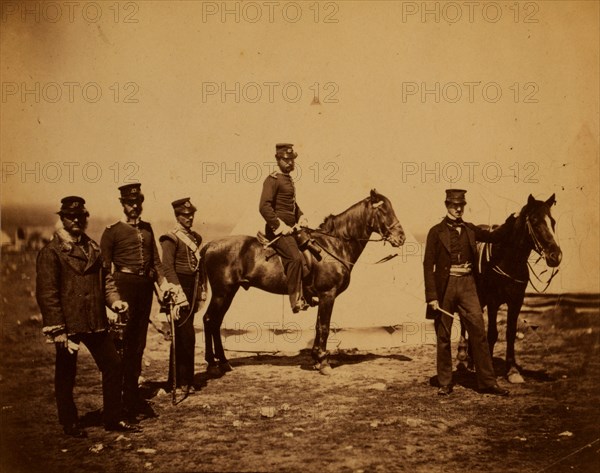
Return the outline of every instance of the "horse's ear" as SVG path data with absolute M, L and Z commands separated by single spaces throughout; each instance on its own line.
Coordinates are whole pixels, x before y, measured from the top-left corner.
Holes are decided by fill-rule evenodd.
M 552 194 L 552 195 L 546 202 L 547 205 L 550 206 L 555 205 L 556 203 L 555 194 Z
M 376 189 L 372 189 L 370 193 L 370 197 L 371 203 L 375 203 L 378 202 L 379 198 Z
M 527 206 L 528 205 L 530 205 L 534 203 L 535 201 L 535 199 L 531 193 L 528 198 Z

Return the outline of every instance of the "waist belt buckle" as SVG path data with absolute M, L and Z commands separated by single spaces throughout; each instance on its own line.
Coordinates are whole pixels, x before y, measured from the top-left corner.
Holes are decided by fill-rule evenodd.
M 144 269 L 143 268 L 139 268 L 141 269 L 138 269 L 137 274 L 139 276 L 146 276 L 146 273 Z

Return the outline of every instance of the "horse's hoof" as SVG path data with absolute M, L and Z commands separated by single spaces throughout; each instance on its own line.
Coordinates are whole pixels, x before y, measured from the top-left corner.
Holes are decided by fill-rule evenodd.
M 319 370 L 320 374 L 327 376 L 329 376 L 333 374 L 333 370 L 329 364 L 321 364 L 321 368 Z
M 521 384 L 525 383 L 525 381 L 521 374 L 515 369 L 512 369 L 508 372 L 507 377 L 509 383 L 514 384 Z
M 218 365 L 219 370 L 223 373 L 225 373 L 233 371 L 233 369 L 229 362 L 223 362 Z
M 313 369 L 319 371 L 320 371 L 321 367 L 321 363 L 320 362 L 316 362 L 313 366 Z
M 222 374 L 221 369 L 220 371 L 219 366 L 215 365 L 209 365 L 207 369 L 207 375 L 210 377 L 220 377 Z
M 468 354 L 466 348 L 463 348 L 459 347 L 458 349 L 457 356 L 457 360 L 461 362 L 465 362 L 468 358 Z

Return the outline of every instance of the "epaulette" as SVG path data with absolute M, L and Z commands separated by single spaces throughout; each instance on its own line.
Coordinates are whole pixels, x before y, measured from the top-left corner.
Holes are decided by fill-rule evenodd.
M 116 221 L 118 222 L 115 222 L 106 226 L 107 229 L 109 229 L 113 227 L 119 223 L 120 223 L 120 221 Z
M 159 238 L 159 242 L 165 241 L 166 240 L 170 240 L 176 243 L 177 243 L 177 237 L 173 232 L 169 232 L 165 234 L 160 236 Z
M 273 172 L 268 176 L 275 178 L 276 180 L 279 173 L 277 171 L 275 171 Z

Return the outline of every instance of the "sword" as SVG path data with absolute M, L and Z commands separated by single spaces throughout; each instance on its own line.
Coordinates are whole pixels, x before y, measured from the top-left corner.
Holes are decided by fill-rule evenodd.
M 279 234 L 274 238 L 264 245 L 263 246 L 265 250 L 271 246 L 283 236 L 285 236 L 283 234 Z M 297 224 L 296 224 L 292 227 L 291 227 L 293 231 L 288 235 L 292 235 L 295 232 L 300 230 L 301 227 Z
M 445 310 L 440 307 L 437 310 L 450 317 L 456 320 L 460 321 L 460 320 L 459 316 L 456 315 L 449 312 Z
M 170 292 L 166 292 L 163 299 L 164 306 L 166 310 L 166 314 L 169 320 L 171 329 L 171 362 L 172 384 L 172 405 L 176 405 L 177 401 L 176 396 L 177 383 L 176 374 L 177 369 L 176 358 L 176 345 L 175 324 L 175 320 L 172 313 L 174 305 L 173 294 Z

